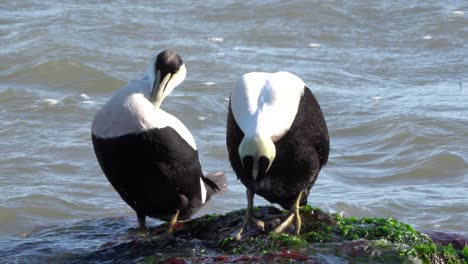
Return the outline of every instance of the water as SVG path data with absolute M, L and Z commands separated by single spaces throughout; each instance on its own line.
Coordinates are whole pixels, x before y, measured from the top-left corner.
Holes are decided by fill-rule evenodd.
M 109 241 L 125 235 L 128 228 L 136 226 L 135 214 L 118 196 L 102 174 L 93 153 L 90 137 L 90 126 L 93 115 L 115 90 L 130 80 L 141 77 L 151 56 L 164 49 L 175 49 L 185 61 L 188 72 L 185 82 L 164 101 L 163 107 L 183 121 L 196 138 L 205 172 L 224 170 L 228 177 L 228 193 L 210 202 L 198 215 L 215 212 L 220 213 L 246 207 L 245 188 L 237 181 L 229 165 L 224 141 L 227 100 L 234 79 L 245 72 L 286 70 L 300 75 L 312 89 L 322 106 L 331 136 L 331 155 L 309 198 L 309 203 L 327 210 L 355 216 L 392 217 L 411 224 L 420 231 L 440 231 L 467 235 L 468 217 L 468 38 L 467 1 L 435 1 L 431 3 L 399 1 L 206 1 L 116 1 L 27 1 L 3 2 L 0 8 L 0 154 L 0 245 L 1 261 L 59 260 L 65 256 L 92 250 Z M 268 204 L 256 196 L 255 204 Z

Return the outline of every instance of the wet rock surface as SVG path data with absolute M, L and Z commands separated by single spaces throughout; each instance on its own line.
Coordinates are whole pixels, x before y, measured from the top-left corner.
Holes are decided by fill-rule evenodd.
M 339 215 L 326 213 L 319 209 L 308 206 L 301 207 L 302 227 L 301 236 L 294 236 L 294 225 L 282 234 L 276 234 L 269 231 L 275 227 L 283 217 L 285 212 L 270 206 L 256 207 L 254 211 L 255 217 L 266 221 L 266 231 L 261 230 L 255 226 L 249 226 L 240 242 L 233 238 L 243 221 L 245 210 L 239 210 L 223 215 L 212 214 L 178 224 L 172 234 L 166 234 L 167 224 L 152 227 L 146 232 L 136 232 L 126 238 L 102 244 L 97 250 L 85 254 L 70 256 L 63 260 L 67 263 L 113 262 L 118 261 L 129 263 L 339 263 L 343 262 L 366 263 L 467 263 L 468 257 L 467 238 L 441 233 L 435 233 L 430 237 L 415 230 L 410 226 L 392 219 L 374 218 L 344 218 Z

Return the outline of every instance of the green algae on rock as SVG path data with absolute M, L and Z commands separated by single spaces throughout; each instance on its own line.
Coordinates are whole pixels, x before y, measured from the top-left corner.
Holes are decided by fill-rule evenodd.
M 264 220 L 267 224 L 266 232 L 253 227 L 245 231 L 247 235 L 243 241 L 234 240 L 233 235 L 242 223 L 245 211 L 238 210 L 222 215 L 215 214 L 207 215 L 179 224 L 171 235 L 165 234 L 167 223 L 150 228 L 149 237 L 135 237 L 123 243 L 106 245 L 95 252 L 77 258 L 76 263 L 91 261 L 109 261 L 118 254 L 120 261 L 132 261 L 136 259 L 143 263 L 209 263 L 262 262 L 281 263 L 298 262 L 319 263 L 351 261 L 355 263 L 400 263 L 411 262 L 434 263 L 467 263 L 468 248 L 456 249 L 451 244 L 439 245 L 433 242 L 430 237 L 415 230 L 409 225 L 390 218 L 346 218 L 336 214 L 330 214 L 309 206 L 302 207 L 300 211 L 303 220 L 302 233 L 299 237 L 289 233 L 277 234 L 270 232 L 282 216 L 283 211 L 271 206 L 255 207 L 254 214 L 256 218 Z M 295 230 L 287 230 L 293 234 Z

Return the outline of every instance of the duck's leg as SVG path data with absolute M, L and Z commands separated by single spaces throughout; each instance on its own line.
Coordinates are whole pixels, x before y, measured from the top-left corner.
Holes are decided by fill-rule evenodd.
M 301 191 L 298 196 L 293 206 L 289 211 L 289 215 L 288 216 L 279 226 L 275 228 L 274 233 L 279 233 L 283 232 L 285 228 L 289 226 L 292 222 L 292 221 L 295 215 L 296 219 L 296 235 L 300 234 L 301 225 L 302 223 L 299 210 L 300 208 L 300 203 L 302 196 L 302 191 Z
M 176 212 L 171 219 L 170 224 L 169 222 L 169 227 L 167 231 L 167 233 L 172 233 L 174 226 L 177 222 L 180 211 L 180 210 L 177 209 Z
M 254 193 L 248 189 L 247 189 L 246 193 L 247 197 L 247 202 L 248 202 L 244 221 L 241 227 L 236 236 L 235 235 L 236 240 L 241 240 L 243 231 L 249 224 L 253 223 L 259 228 L 264 231 L 264 222 L 253 217 L 253 205 Z
M 129 229 L 135 231 L 138 236 L 148 237 L 149 235 L 149 230 L 147 226 L 146 225 L 146 220 L 145 222 L 146 216 L 144 213 L 138 212 L 137 213 L 137 218 L 139 226 L 135 229 L 133 228 Z
M 145 231 L 147 229 L 145 221 L 146 216 L 145 215 L 145 214 L 138 212 L 137 211 L 137 216 L 139 227 L 140 230 Z

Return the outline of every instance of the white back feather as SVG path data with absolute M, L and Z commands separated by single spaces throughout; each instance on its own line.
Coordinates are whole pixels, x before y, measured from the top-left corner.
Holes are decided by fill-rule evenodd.
M 300 78 L 293 74 L 286 72 L 267 73 L 263 72 L 252 72 L 243 75 L 238 81 L 231 93 L 231 108 L 235 119 L 237 123 L 246 136 L 253 137 L 257 135 L 264 136 L 273 137 L 277 140 L 283 136 L 288 131 L 292 124 L 297 113 L 301 95 L 303 94 L 305 84 Z
M 175 117 L 159 108 L 155 109 L 154 105 L 149 101 L 152 85 L 147 75 L 143 79 L 130 82 L 128 85 L 120 89 L 97 113 L 94 118 L 92 126 L 92 133 L 96 136 L 102 138 L 111 138 L 129 134 L 134 134 L 142 132 L 149 129 L 156 128 L 172 127 L 193 149 L 197 149 L 194 139 L 189 130 L 185 127 L 183 123 Z

